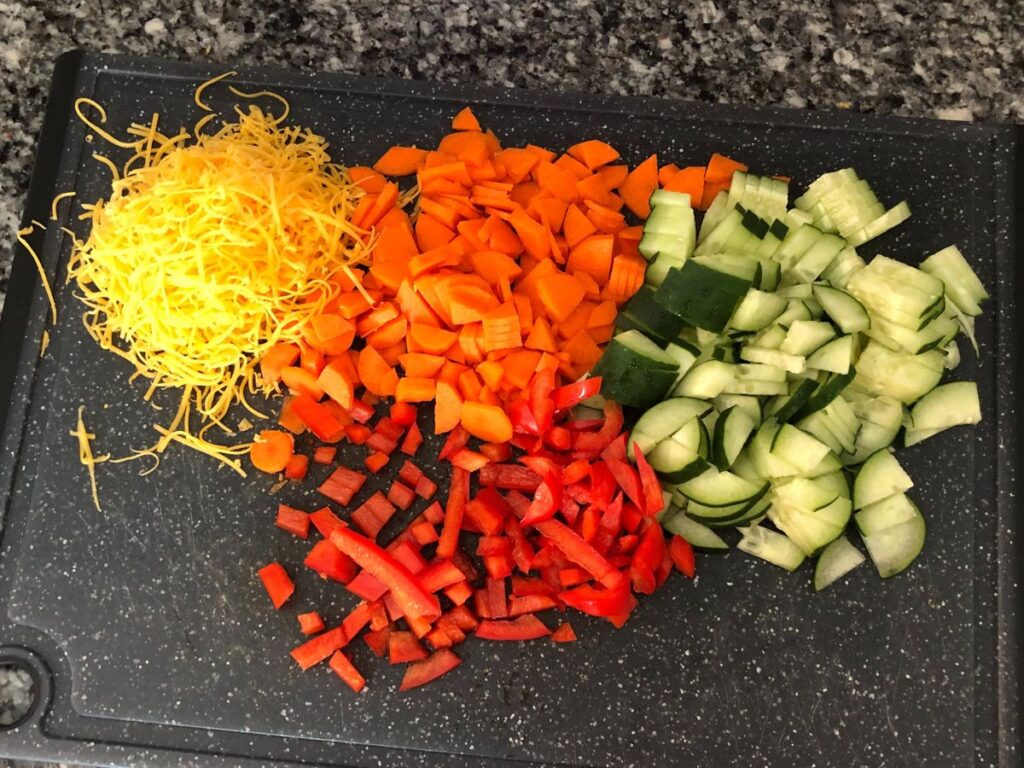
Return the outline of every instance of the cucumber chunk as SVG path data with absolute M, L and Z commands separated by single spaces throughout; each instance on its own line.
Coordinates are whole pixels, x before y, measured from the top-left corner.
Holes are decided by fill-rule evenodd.
M 865 461 L 856 475 L 853 490 L 854 508 L 860 509 L 895 494 L 904 492 L 913 487 L 913 482 L 892 453 L 887 448 L 878 451 Z
M 758 525 L 752 525 L 742 529 L 744 535 L 736 547 L 742 551 L 792 572 L 796 570 L 806 558 L 805 553 L 793 542 L 783 534 L 771 531 Z
M 840 536 L 822 551 L 815 565 L 814 578 L 814 589 L 819 592 L 846 575 L 865 561 L 864 555 L 844 536 Z
M 729 548 L 728 544 L 712 529 L 689 517 L 682 510 L 663 521 L 663 527 L 670 533 L 681 536 L 696 550 L 708 553 L 726 553 Z
M 863 540 L 869 555 L 882 578 L 889 578 L 902 572 L 917 558 L 923 548 L 926 531 L 925 519 L 918 514 L 912 518 L 904 522 L 864 536 Z
M 670 270 L 664 281 L 655 294 L 655 299 L 661 306 L 699 328 L 718 333 L 724 330 L 739 303 L 750 288 L 750 281 L 713 269 L 690 260 L 680 268 Z

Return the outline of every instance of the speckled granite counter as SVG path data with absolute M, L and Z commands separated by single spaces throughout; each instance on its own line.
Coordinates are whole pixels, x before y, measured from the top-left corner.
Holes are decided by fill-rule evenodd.
M 587 0 L 506 2 L 384 2 L 314 0 L 305 3 L 208 0 L 191 4 L 146 0 L 136 4 L 69 2 L 0 2 L 0 232 L 8 243 L 19 219 L 53 62 L 61 52 L 78 47 L 184 59 L 213 59 L 239 65 L 260 62 L 311 70 L 321 69 L 454 82 L 469 80 L 516 87 L 671 96 L 694 100 L 826 108 L 845 107 L 873 113 L 1000 121 L 1024 121 L 1024 13 L 1014 0 L 933 2 L 923 0 L 822 3 L 794 0 L 773 4 L 713 0 L 606 3 Z M 0 288 L 6 287 L 9 253 L 0 258 Z
M 580 0 L 541 2 L 335 2 L 316 0 L 307 3 L 197 2 L 186 12 L 175 3 L 143 0 L 136 10 L 109 2 L 0 2 L 0 231 L 9 243 L 21 213 L 53 61 L 64 50 L 80 47 L 183 59 L 211 59 L 242 65 L 259 62 L 312 70 L 321 69 L 454 82 L 471 80 L 516 87 L 669 96 L 710 102 L 759 103 L 816 109 L 849 108 L 865 112 L 972 120 L 1024 121 L 1024 13 L 1014 1 L 981 2 L 784 2 L 769 10 L 759 3 L 700 0 L 693 2 L 599 3 Z M 0 257 L 0 291 L 5 287 L 10 255 Z

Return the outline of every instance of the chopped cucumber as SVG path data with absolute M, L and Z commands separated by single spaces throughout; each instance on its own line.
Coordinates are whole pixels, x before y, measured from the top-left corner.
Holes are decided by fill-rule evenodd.
M 875 453 L 862 465 L 855 478 L 853 492 L 854 507 L 860 509 L 894 494 L 905 492 L 913 487 L 913 482 L 890 451 L 885 448 Z
M 822 551 L 815 565 L 814 580 L 814 587 L 816 591 L 821 591 L 846 575 L 865 561 L 864 555 L 850 543 L 846 536 L 840 536 Z
M 689 260 L 680 269 L 671 269 L 655 295 L 655 299 L 663 308 L 677 315 L 698 328 L 718 333 L 724 330 L 739 303 L 750 288 L 751 282 Z
M 771 563 L 789 571 L 795 571 L 807 557 L 799 547 L 783 534 L 771 531 L 758 525 L 751 525 L 743 529 L 743 536 L 741 540 L 736 547 L 753 556 Z
M 923 549 L 926 530 L 924 517 L 918 514 L 909 520 L 864 536 L 863 540 L 870 556 L 882 578 L 888 578 L 898 574 L 907 568 L 917 557 Z
M 723 553 L 729 550 L 728 544 L 716 533 L 712 529 L 689 517 L 682 510 L 664 520 L 662 525 L 671 533 L 680 536 L 688 542 L 695 550 L 710 553 Z
M 593 369 L 593 375 L 602 377 L 601 393 L 606 397 L 625 405 L 648 407 L 661 400 L 675 381 L 678 369 L 676 361 L 653 342 L 636 329 L 618 334 L 611 340 L 601 358 Z

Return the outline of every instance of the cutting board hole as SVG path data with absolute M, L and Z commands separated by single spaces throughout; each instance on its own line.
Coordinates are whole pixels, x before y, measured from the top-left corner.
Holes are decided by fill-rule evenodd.
M 28 666 L 19 660 L 6 659 L 0 658 L 0 730 L 12 729 L 24 722 L 35 708 L 39 692 L 34 675 Z

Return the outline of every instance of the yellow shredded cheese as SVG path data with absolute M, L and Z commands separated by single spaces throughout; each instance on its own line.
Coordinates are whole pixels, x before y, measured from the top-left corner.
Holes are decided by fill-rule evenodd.
M 32 234 L 36 226 L 40 226 L 34 221 L 32 226 L 17 230 L 16 237 L 18 242 L 29 254 L 33 260 L 40 278 L 49 303 L 51 316 L 51 321 L 54 325 L 57 320 L 57 312 L 55 300 L 47 274 L 40 258 L 35 250 L 25 237 Z
M 50 336 L 48 331 L 45 329 L 42 333 L 40 349 L 39 356 L 40 358 L 44 356 L 48 348 L 50 341 Z
M 203 435 L 213 424 L 222 427 L 229 408 L 238 403 L 260 418 L 264 416 L 246 401 L 247 395 L 271 391 L 256 372 L 262 354 L 276 343 L 301 340 L 304 325 L 338 295 L 342 283 L 361 284 L 352 267 L 366 262 L 372 241 L 348 220 L 363 193 L 343 168 L 330 160 L 325 139 L 305 129 L 281 125 L 288 113 L 287 101 L 272 93 L 247 93 L 230 88 L 240 98 L 272 97 L 284 103 L 284 114 L 274 117 L 253 105 L 211 135 L 198 133 L 213 113 L 199 120 L 193 132 L 161 133 L 156 115 L 148 125 L 134 124 L 127 130 L 133 141 L 120 141 L 100 126 L 107 120 L 102 106 L 86 98 L 75 102 L 75 112 L 100 138 L 134 152 L 121 169 L 102 155 L 94 154 L 114 175 L 110 197 L 81 207 L 92 228 L 86 241 L 75 240 L 67 274 L 85 305 L 84 326 L 101 347 L 119 355 L 134 365 L 136 375 L 149 379 L 148 400 L 157 389 L 172 388 L 183 390 L 176 416 L 168 426 L 155 428 L 162 434 L 154 449 L 162 452 L 173 441 L 211 455 L 244 476 L 239 462 L 231 457 L 246 452 L 249 446 L 226 446 L 207 441 Z M 195 92 L 195 103 L 204 111 L 203 90 L 232 72 L 202 84 Z M 83 113 L 86 105 L 100 115 L 98 125 Z M 194 434 L 189 420 L 193 412 L 202 427 Z
M 95 434 L 88 432 L 85 426 L 83 416 L 84 406 L 79 406 L 76 429 L 69 434 L 78 440 L 80 463 L 86 467 L 89 475 L 93 501 L 98 512 L 102 512 L 99 499 L 97 483 L 95 473 L 95 465 L 108 460 L 110 456 L 93 457 L 91 442 L 95 438 Z

